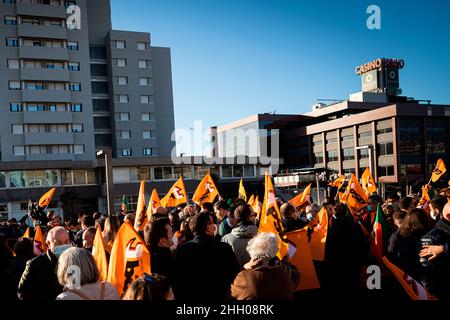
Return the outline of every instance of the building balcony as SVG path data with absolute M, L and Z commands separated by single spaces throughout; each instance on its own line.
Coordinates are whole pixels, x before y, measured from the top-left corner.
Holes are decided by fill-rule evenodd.
M 35 59 L 58 60 L 63 60 L 68 61 L 68 50 L 65 48 L 60 48 L 40 47 L 24 46 L 19 47 L 19 57 L 23 59 Z
M 23 112 L 23 123 L 28 124 L 39 124 L 43 123 L 52 124 L 63 124 L 67 123 L 68 124 L 73 122 L 73 116 L 71 112 Z
M 67 39 L 68 32 L 67 28 L 58 26 L 34 25 L 28 24 L 18 24 L 18 35 L 21 37 L 45 38 L 50 39 Z
M 17 14 L 23 16 L 32 16 L 47 17 L 66 18 L 66 8 L 63 6 L 57 6 L 42 4 L 17 3 Z
M 28 154 L 30 155 L 26 155 L 26 161 L 75 161 L 75 155 L 73 154 L 38 154 L 34 155 L 32 154 Z
M 73 133 L 72 132 L 68 133 L 24 133 L 25 141 L 25 145 L 44 145 L 48 144 L 57 145 L 70 145 L 74 144 L 74 140 Z
M 62 90 L 22 90 L 22 100 L 25 102 L 71 102 L 71 92 Z
M 43 68 L 38 69 L 28 68 L 22 68 L 20 72 L 21 80 L 25 80 L 48 81 L 59 81 L 70 82 L 70 75 L 69 70 L 59 70 Z

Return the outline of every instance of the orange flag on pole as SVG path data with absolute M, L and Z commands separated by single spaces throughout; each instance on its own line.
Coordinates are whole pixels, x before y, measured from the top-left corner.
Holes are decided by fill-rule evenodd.
M 328 228 L 328 217 L 326 209 L 322 208 L 313 221 L 313 225 L 312 226 L 314 229 L 310 239 L 309 246 L 311 250 L 312 259 L 319 261 L 324 261 L 325 250 L 326 240 Z
M 47 250 L 46 243 L 42 229 L 40 226 L 38 226 L 35 233 L 34 242 L 34 253 L 37 257 L 38 256 L 46 252 L 46 251 Z
M 431 181 L 434 182 L 438 181 L 441 176 L 446 172 L 446 167 L 444 161 L 441 159 L 439 159 L 436 167 L 433 171 L 431 178 Z
M 144 242 L 130 223 L 124 223 L 120 228 L 117 234 L 112 248 L 108 270 L 108 274 L 107 281 L 115 286 L 120 296 L 125 292 L 129 285 L 138 278 L 143 276 L 146 273 L 151 274 L 151 259 L 150 254 Z
M 251 207 L 253 206 L 255 200 L 254 195 L 251 195 L 248 201 L 247 200 L 247 204 Z
M 192 200 L 197 204 L 201 206 L 203 203 L 208 202 L 213 203 L 214 199 L 219 195 L 217 188 L 210 174 L 209 173 L 205 175 L 205 176 L 200 183 L 197 188 L 193 196 Z
M 56 188 L 52 188 L 51 190 L 46 193 L 40 198 L 39 203 L 38 202 L 39 207 L 43 208 L 47 208 L 49 205 L 51 201 L 56 190 Z
M 102 232 L 101 229 L 100 225 L 98 225 L 96 233 L 93 244 L 92 253 L 93 256 L 96 262 L 96 264 L 100 273 L 100 281 L 105 281 L 107 280 L 108 270 L 108 263 L 106 255 L 105 246 L 103 240 Z
M 145 182 L 146 181 L 142 180 L 140 186 L 138 199 L 137 203 L 136 214 L 135 218 L 134 227 L 137 231 L 141 231 L 144 229 L 147 222 L 146 210 L 145 208 L 146 204 L 145 197 Z
M 181 177 L 180 177 L 171 188 L 167 194 L 161 199 L 161 203 L 163 207 L 175 207 L 188 201 L 187 196 L 186 190 L 184 184 L 183 178 Z
M 372 176 L 369 168 L 366 168 L 366 169 L 362 175 L 361 177 L 362 185 L 362 186 L 365 191 L 367 195 L 377 192 L 377 186 Z
M 259 233 L 264 232 L 271 232 L 278 236 L 279 242 L 278 258 L 281 259 L 288 253 L 289 248 L 289 244 L 287 239 L 285 235 L 280 212 L 275 198 L 275 194 L 272 183 L 271 177 L 266 171 L 265 178 L 265 194 L 263 206 L 261 212 L 259 229 Z
M 311 190 L 311 185 L 313 184 L 311 184 L 307 186 L 302 193 L 293 198 L 294 199 L 289 200 L 289 203 L 293 205 L 296 208 L 302 207 L 308 200 L 310 198 Z
M 357 211 L 367 206 L 368 201 L 368 197 L 366 193 L 362 187 L 357 180 L 354 174 L 352 174 L 344 197 L 345 197 L 345 201 L 347 202 L 348 206 Z
M 149 203 L 147 209 L 147 219 L 150 219 L 151 215 L 154 213 L 157 208 L 162 206 L 161 202 L 158 195 L 156 188 L 154 188 L 151 195 Z
M 301 276 L 300 283 L 295 291 L 307 290 L 312 289 L 316 289 L 320 288 L 320 284 L 313 264 L 311 251 L 308 242 L 307 229 L 303 229 L 292 232 L 286 233 L 287 239 L 295 245 L 290 248 L 290 257 L 289 261 L 299 269 Z
M 257 195 L 254 200 L 252 205 L 251 206 L 252 210 L 257 214 L 257 217 L 260 217 L 261 211 L 261 205 L 259 201 L 259 196 Z
M 243 183 L 243 179 L 241 178 L 239 186 L 239 198 L 241 198 L 245 200 L 243 201 L 247 201 L 247 196 Z
M 424 209 L 428 209 L 428 204 L 430 201 L 431 200 L 429 195 L 428 192 L 427 185 L 424 185 L 422 188 L 422 194 L 421 198 L 418 203 L 417 208 Z
M 25 238 L 32 239 L 31 234 L 30 235 L 31 231 L 30 227 L 27 227 L 27 229 L 23 235 L 22 238 Z

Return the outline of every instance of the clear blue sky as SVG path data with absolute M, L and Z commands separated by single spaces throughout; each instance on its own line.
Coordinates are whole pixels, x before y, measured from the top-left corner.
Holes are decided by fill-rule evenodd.
M 111 0 L 113 28 L 126 30 L 150 32 L 152 36 L 152 45 L 170 47 L 172 51 L 172 60 L 176 127 L 189 129 L 196 120 L 202 120 L 205 127 L 227 123 L 252 114 L 276 111 L 280 113 L 301 113 L 309 111 L 318 98 L 346 99 L 349 94 L 360 91 L 360 78 L 354 74 L 354 66 L 381 57 L 405 59 L 405 67 L 399 76 L 403 94 L 420 99 L 430 99 L 435 103 L 450 104 L 450 1 L 445 0 L 423 1 L 332 1 L 268 0 Z M 381 7 L 381 30 L 369 30 L 366 26 L 366 9 L 371 3 Z

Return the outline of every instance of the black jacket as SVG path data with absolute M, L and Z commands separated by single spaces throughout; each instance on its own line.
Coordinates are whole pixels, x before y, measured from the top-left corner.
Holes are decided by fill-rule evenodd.
M 229 244 L 221 242 L 215 238 L 205 235 L 200 236 L 196 235 L 194 239 L 185 243 L 178 249 L 175 261 L 175 266 L 176 274 L 174 292 L 177 300 L 199 302 L 218 302 L 223 301 L 228 298 L 231 285 L 240 270 L 236 257 Z
M 423 285 L 428 289 L 430 293 L 441 299 L 448 300 L 450 299 L 450 258 L 449 254 L 450 232 L 450 222 L 445 219 L 440 219 L 435 225 L 434 229 L 421 238 L 417 250 L 420 251 L 423 245 L 443 245 L 445 249 L 445 253 L 441 256 L 430 261 L 426 258 L 420 258 L 420 272 L 422 277 L 421 280 Z
M 17 295 L 20 300 L 29 301 L 53 301 L 63 290 L 62 286 L 58 282 L 56 273 L 58 261 L 57 257 L 48 249 L 47 252 L 27 262 L 25 270 L 22 275 L 18 288 Z
M 17 255 L 10 260 L 5 272 L 7 279 L 6 283 L 8 288 L 7 290 L 10 300 L 17 300 L 17 289 L 22 275 L 26 267 L 26 262 L 35 257 L 31 254 L 32 255 Z
M 172 285 L 173 284 L 174 276 L 174 258 L 172 253 L 170 249 L 158 246 L 150 249 L 151 257 L 151 270 L 153 274 L 158 274 L 163 275 L 168 278 Z

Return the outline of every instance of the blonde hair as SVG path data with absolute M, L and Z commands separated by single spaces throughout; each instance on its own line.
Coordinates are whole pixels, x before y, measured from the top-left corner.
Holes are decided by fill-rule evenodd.
M 59 282 L 62 286 L 70 288 L 73 284 L 68 282 L 73 275 L 73 271 L 77 269 L 79 273 L 79 276 L 77 284 L 81 286 L 85 284 L 95 283 L 99 281 L 99 272 L 97 266 L 93 257 L 91 253 L 84 249 L 74 247 L 68 249 L 61 254 L 58 261 L 57 277 Z

